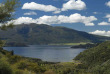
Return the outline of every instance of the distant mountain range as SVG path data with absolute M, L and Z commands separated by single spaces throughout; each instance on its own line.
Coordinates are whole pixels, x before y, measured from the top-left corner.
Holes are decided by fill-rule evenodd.
M 55 43 L 53 44 L 60 43 L 71 43 L 86 42 L 99 42 L 107 40 L 110 40 L 110 38 L 108 37 L 100 36 L 89 34 L 85 32 L 79 31 L 72 29 L 64 27 L 55 27 L 43 24 L 36 24 L 33 23 L 29 24 L 23 24 L 15 26 L 13 29 L 9 29 L 6 31 L 4 31 L 0 30 L 0 35 L 1 39 L 6 40 L 8 41 L 6 42 L 15 42 L 19 43 L 34 44 L 51 44 Z

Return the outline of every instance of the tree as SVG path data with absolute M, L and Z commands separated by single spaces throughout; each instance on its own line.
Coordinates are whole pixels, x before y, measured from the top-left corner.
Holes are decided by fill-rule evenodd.
M 13 13 L 15 12 L 16 8 L 18 8 L 20 4 L 19 0 L 6 0 L 1 3 L 0 4 L 0 22 L 1 26 L 0 29 L 2 30 L 6 30 L 8 28 L 13 28 L 13 23 L 7 23 L 10 21 L 14 19 L 14 14 Z
M 15 12 L 15 10 L 19 5 L 19 1 L 17 0 L 6 0 L 1 3 L 0 4 L 0 25 L 1 23 L 0 29 L 2 30 L 6 30 L 8 28 L 12 28 L 13 27 L 13 23 L 8 24 L 8 20 L 9 21 L 13 19 L 13 14 L 11 13 Z M 13 74 L 13 71 L 8 62 L 6 62 L 0 59 L 0 74 Z M 0 40 L 0 47 L 2 47 L 3 43 L 4 45 L 3 41 Z
M 19 0 L 5 0 L 1 3 L 0 4 L 0 29 L 3 30 L 7 30 L 7 28 L 13 28 L 13 22 L 11 23 L 7 23 L 10 21 L 14 19 L 14 14 L 13 13 L 15 12 L 16 8 L 17 8 L 21 5 L 20 4 Z M 0 39 L 0 47 L 2 47 L 3 46 L 5 42 L 3 40 L 1 41 Z

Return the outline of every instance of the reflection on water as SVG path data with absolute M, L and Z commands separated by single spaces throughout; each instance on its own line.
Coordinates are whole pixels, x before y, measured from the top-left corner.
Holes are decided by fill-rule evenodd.
M 72 61 L 73 58 L 85 49 L 77 49 L 69 48 L 72 46 L 63 46 L 59 45 L 61 46 L 46 45 L 31 45 L 28 47 L 4 47 L 4 49 L 9 51 L 14 50 L 14 54 L 23 56 L 27 57 L 38 58 L 42 59 L 43 61 L 58 62 L 67 62 Z

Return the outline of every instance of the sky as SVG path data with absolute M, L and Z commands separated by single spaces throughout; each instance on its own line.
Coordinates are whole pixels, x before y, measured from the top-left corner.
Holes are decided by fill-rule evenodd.
M 98 35 L 109 36 L 110 36 L 110 0 L 20 0 L 21 4 L 21 6 L 16 10 L 15 15 L 16 20 L 12 20 L 16 23 L 14 24 L 19 24 L 26 23 L 26 24 L 30 23 L 45 24 L 53 26 L 62 26 L 70 28 L 81 31 L 83 31 L 94 34 Z

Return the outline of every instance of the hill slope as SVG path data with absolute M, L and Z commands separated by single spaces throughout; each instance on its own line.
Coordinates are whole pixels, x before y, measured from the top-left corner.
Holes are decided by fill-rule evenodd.
M 78 60 L 84 64 L 83 67 L 85 65 L 86 68 L 87 66 L 88 71 L 93 72 L 93 74 L 110 74 L 110 41 L 105 41 L 107 42 L 104 42 L 95 47 L 89 49 L 84 51 L 85 52 L 82 52 L 77 56 L 76 57 L 74 60 Z
M 35 44 L 45 44 L 60 43 L 69 43 L 84 42 L 96 42 L 103 41 L 108 38 L 109 40 L 110 38 L 106 37 L 97 36 L 95 35 L 89 34 L 85 32 L 78 31 L 71 29 L 63 27 L 55 27 L 47 25 L 41 24 L 42 25 L 36 24 L 31 24 L 27 25 L 25 24 L 21 24 L 23 25 L 18 25 L 13 28 L 14 29 L 9 29 L 6 31 L 0 31 L 1 38 L 7 40 L 9 42 L 14 42 L 12 41 L 20 43 Z

